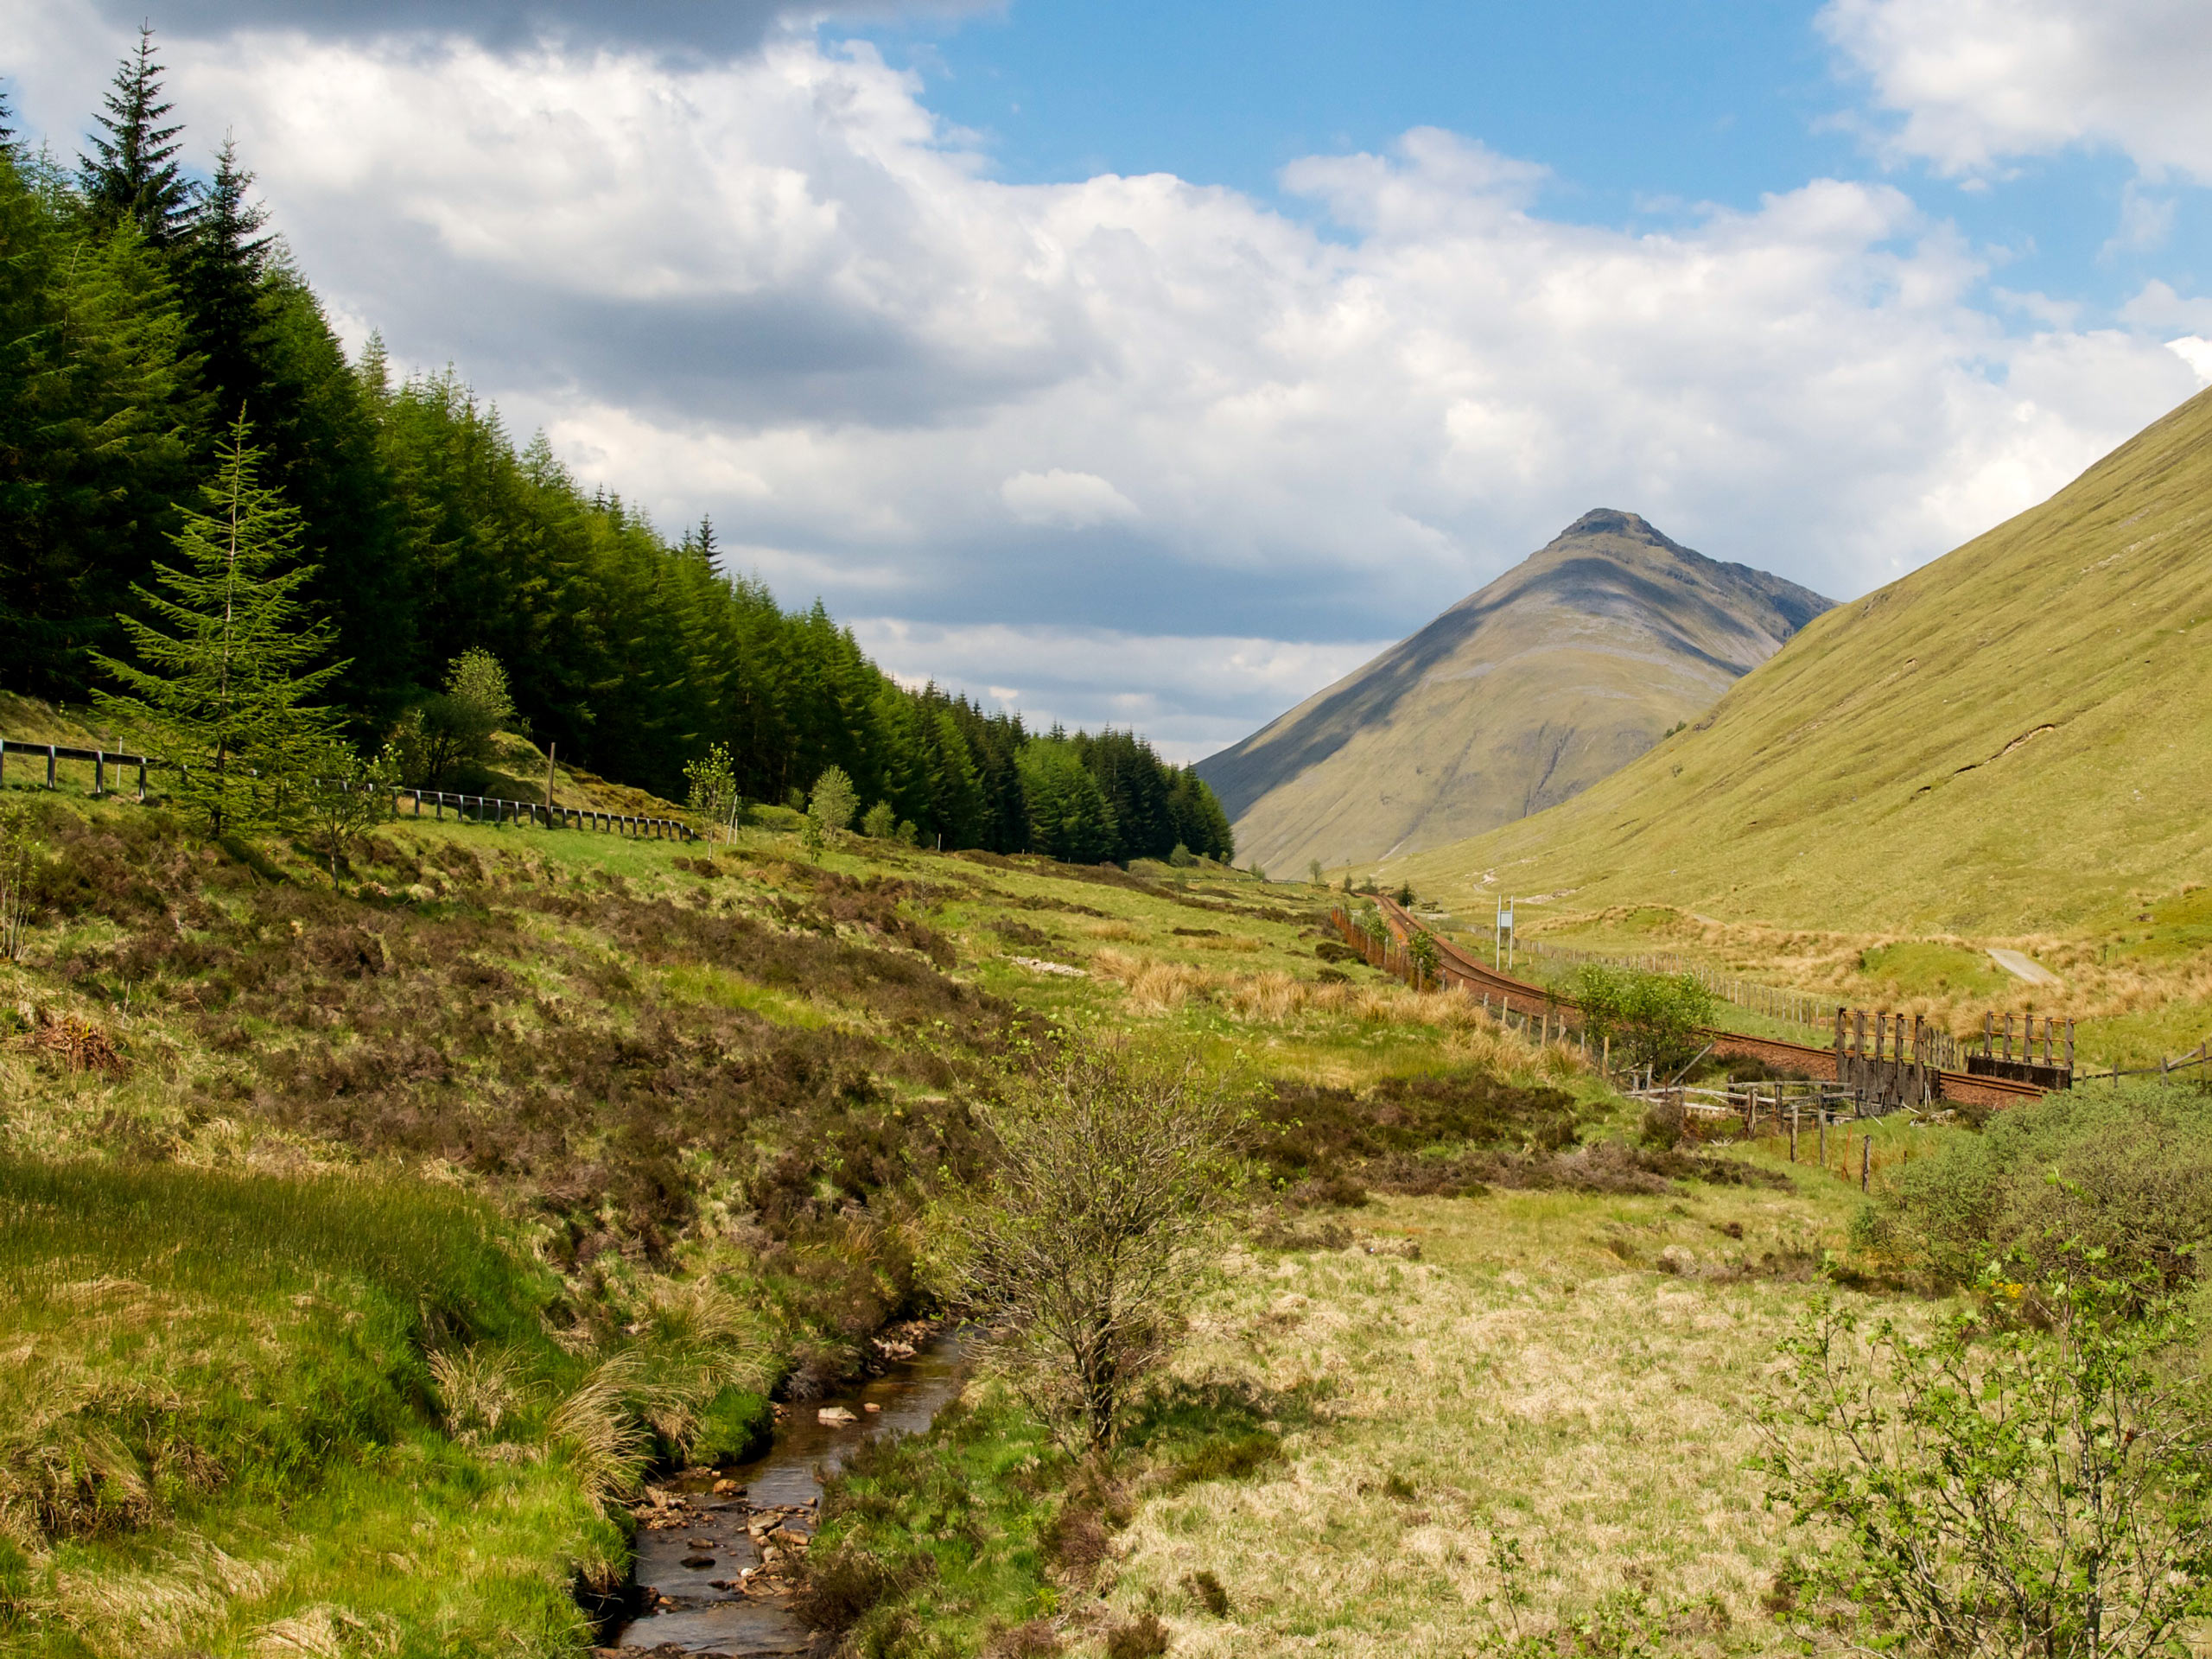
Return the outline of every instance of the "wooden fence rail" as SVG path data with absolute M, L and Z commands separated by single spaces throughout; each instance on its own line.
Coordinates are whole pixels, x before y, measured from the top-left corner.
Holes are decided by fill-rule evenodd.
M 95 793 L 104 795 L 107 792 L 106 771 L 113 764 L 118 777 L 131 768 L 137 769 L 137 797 L 143 801 L 146 798 L 148 766 L 163 764 L 145 756 L 55 744 L 32 743 L 0 737 L 0 786 L 5 785 L 8 759 L 12 755 L 26 759 L 35 765 L 42 759 L 45 764 L 45 785 L 49 788 L 57 787 L 56 766 L 60 760 L 90 760 L 95 768 Z
M 455 822 L 498 825 L 525 822 L 550 828 L 569 828 L 647 838 L 692 841 L 700 837 L 687 822 L 675 818 L 602 811 L 595 809 L 556 806 L 449 791 L 404 788 L 394 791 L 395 809 L 411 802 L 412 816 L 419 818 L 426 804 L 440 821 L 450 806 Z M 108 794 L 107 771 L 112 765 L 118 779 L 135 767 L 137 799 L 147 799 L 149 769 L 167 767 L 168 762 L 143 755 L 0 737 L 0 786 L 4 786 L 10 758 L 45 763 L 45 787 L 57 788 L 57 764 L 63 760 L 93 763 L 95 795 Z
M 1851 1091 L 1859 1112 L 1892 1110 L 1939 1100 L 2000 1107 L 2040 1096 L 2061 1084 L 2037 1077 L 1974 1074 L 1941 1063 L 1960 1058 L 1951 1038 L 1919 1021 L 1916 1043 L 1904 1015 L 1876 1014 L 1870 1032 L 1866 1012 L 1837 1008 L 1832 1043 L 1821 1046 L 1709 1027 L 1695 1033 L 1710 1052 L 1762 1060 Z M 1417 988 L 1458 992 L 1473 998 L 1502 1023 L 1517 1024 L 1540 1040 L 1575 1036 L 1588 1046 L 1583 1016 L 1574 1000 L 1554 989 L 1513 978 L 1431 932 L 1388 897 L 1376 900 L 1379 937 L 1370 935 L 1342 907 L 1332 911 L 1331 922 L 1367 961 Z M 1421 957 L 1411 948 L 1415 938 L 1426 937 Z M 1659 1086 L 1660 1079 L 1646 1077 L 1645 1089 Z

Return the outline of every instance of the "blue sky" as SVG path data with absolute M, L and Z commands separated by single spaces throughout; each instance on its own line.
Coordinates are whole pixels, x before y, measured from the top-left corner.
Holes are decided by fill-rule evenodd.
M 1817 4 L 1190 4 L 854 0 L 827 14 L 776 0 L 174 0 L 151 9 L 192 156 L 233 132 L 285 237 L 350 342 L 378 329 L 402 365 L 458 367 L 523 432 L 542 427 L 576 468 L 676 526 L 711 512 L 734 560 L 795 605 L 821 594 L 894 672 L 958 684 L 1044 721 L 1138 727 L 1185 759 L 1233 741 L 1501 572 L 1594 505 L 1637 510 L 1680 542 L 1850 599 L 1908 571 L 2032 503 L 2211 378 L 2212 8 L 2197 0 L 1821 0 Z M 143 14 L 141 0 L 0 0 L 11 30 L 9 90 L 27 125 L 67 155 Z
M 2191 291 L 2202 288 L 2209 219 L 2201 189 L 2152 188 L 2172 217 L 2152 246 L 2131 245 L 2125 225 L 2135 165 L 2108 143 L 2011 160 L 2001 172 L 1948 178 L 1921 159 L 1885 158 L 1866 139 L 1884 121 L 1866 108 L 1866 79 L 1817 26 L 1820 5 L 1679 0 L 1666 6 L 1602 0 L 1551 5 L 1219 0 L 1202 7 L 1143 0 L 1113 6 L 1018 0 L 980 16 L 914 17 L 855 32 L 925 78 L 929 106 L 978 135 L 995 177 L 1037 184 L 1103 173 L 1167 172 L 1300 208 L 1274 188 L 1281 168 L 1310 154 L 1385 149 L 1408 127 L 1442 126 L 1551 169 L 1541 203 L 1548 215 L 1590 224 L 1654 226 L 1685 221 L 1713 202 L 1745 209 L 1815 177 L 1871 178 L 1897 184 L 1999 258 L 1991 283 L 2113 312 L 2154 276 Z

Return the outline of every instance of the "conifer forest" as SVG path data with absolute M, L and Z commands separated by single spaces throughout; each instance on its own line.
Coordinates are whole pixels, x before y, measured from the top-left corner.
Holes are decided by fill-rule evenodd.
M 1225 860 L 1232 850 L 1227 820 L 1207 786 L 1131 732 L 1032 733 L 1020 718 L 931 684 L 911 690 L 882 671 L 818 602 L 786 609 L 760 581 L 724 567 L 709 518 L 671 538 L 614 492 L 579 483 L 541 434 L 520 443 L 456 370 L 396 376 L 378 339 L 350 359 L 305 272 L 268 227 L 247 158 L 224 142 L 204 181 L 188 175 L 188 136 L 164 93 L 159 50 L 149 30 L 116 75 L 85 154 L 73 162 L 28 149 L 0 113 L 0 676 L 6 690 L 78 705 L 113 690 L 135 663 L 131 632 L 162 601 L 149 588 L 234 435 L 294 522 L 289 554 L 302 626 L 326 638 L 316 704 L 357 747 L 371 752 L 445 692 L 462 657 L 486 652 L 503 668 L 517 728 L 600 775 L 681 799 L 688 767 L 719 746 L 743 798 L 782 803 L 834 767 L 927 842 L 1096 861 L 1190 852 Z

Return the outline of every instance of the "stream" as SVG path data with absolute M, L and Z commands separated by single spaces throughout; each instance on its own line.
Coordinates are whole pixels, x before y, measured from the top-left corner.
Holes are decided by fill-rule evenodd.
M 753 1462 L 718 1470 L 690 1470 L 651 1486 L 638 1506 L 634 1574 L 639 1614 L 622 1624 L 604 1655 L 772 1656 L 804 1654 L 812 1637 L 792 1611 L 796 1576 L 818 1521 L 822 1481 L 865 1440 L 887 1432 L 914 1433 L 927 1427 L 942 1407 L 958 1394 L 965 1376 L 961 1338 L 945 1332 L 876 1378 L 821 1399 L 788 1406 L 777 1425 L 772 1449 Z

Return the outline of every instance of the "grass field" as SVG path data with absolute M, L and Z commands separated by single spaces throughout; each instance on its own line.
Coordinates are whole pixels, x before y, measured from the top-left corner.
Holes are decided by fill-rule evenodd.
M 1779 1650 L 1764 1603 L 1783 1548 L 1742 1463 L 1772 1342 L 1855 1255 L 1856 1152 L 1832 1144 L 1829 1173 L 1789 1166 L 1781 1142 L 1675 1160 L 1631 1149 L 1638 1116 L 1565 1047 L 1536 1048 L 1469 1006 L 1320 956 L 1328 893 L 1210 867 L 1085 869 L 846 838 L 814 863 L 775 828 L 720 847 L 403 821 L 359 845 L 339 891 L 297 849 L 205 847 L 145 808 L 10 791 L 41 844 L 40 909 L 22 957 L 0 976 L 0 1651 L 30 1655 L 581 1653 L 591 1591 L 621 1574 L 624 1478 L 718 1422 L 759 1423 L 760 1389 L 801 1398 L 861 1364 L 869 1332 L 927 1306 L 915 1258 L 931 1205 L 973 1166 L 972 1104 L 991 1098 L 1055 1023 L 1198 1056 L 1257 1103 L 1255 1216 L 1231 1236 L 1177 1372 L 1106 1475 L 1074 1465 L 986 1378 L 940 1430 L 859 1468 L 824 1535 L 913 1564 L 908 1587 L 861 1617 L 874 1652 L 1137 1652 L 1154 1618 L 1179 1652 L 1460 1652 L 1527 1634 L 1608 1652 Z M 1948 1130 L 1878 1130 L 1877 1186 Z M 1876 969 L 1940 982 L 1953 957 L 1892 951 Z M 1605 937 L 1670 939 L 1679 920 L 1654 911 Z M 2187 939 L 2199 912 L 2182 906 L 2142 926 Z

